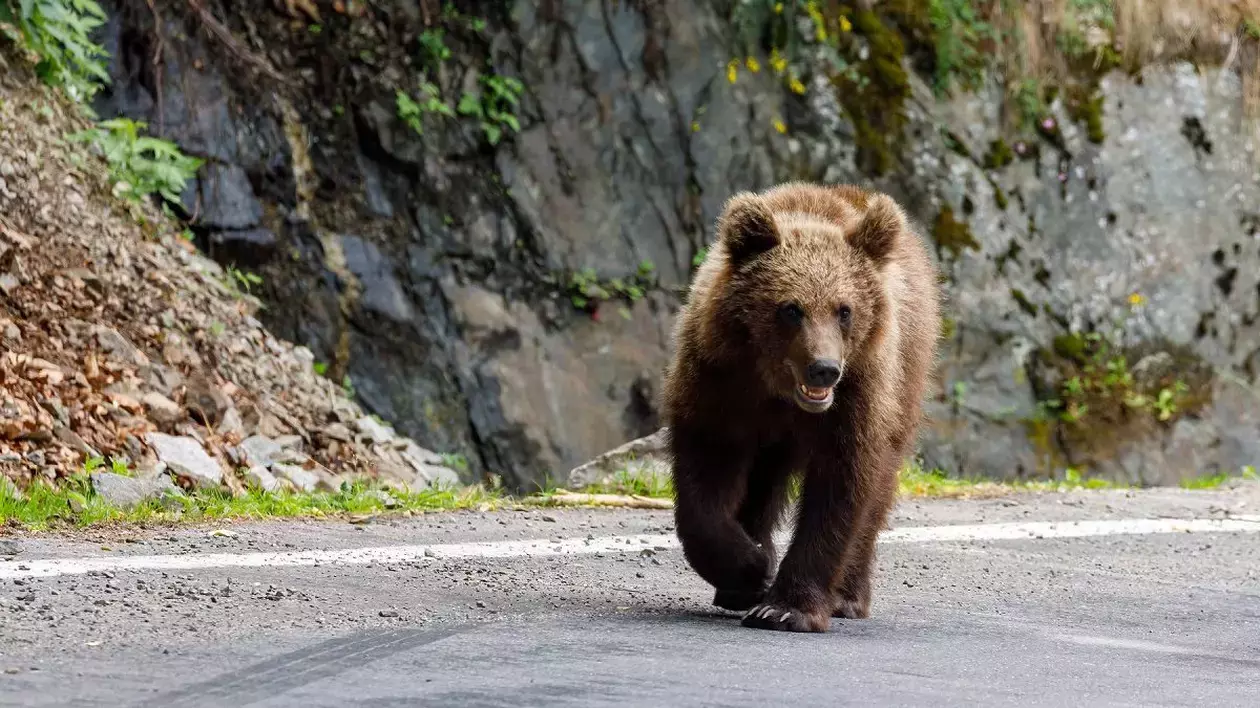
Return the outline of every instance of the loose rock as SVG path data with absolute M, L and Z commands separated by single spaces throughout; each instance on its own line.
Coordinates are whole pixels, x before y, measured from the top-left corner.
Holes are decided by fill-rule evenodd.
M 159 433 L 150 433 L 145 437 L 163 463 L 166 463 L 172 473 L 190 480 L 195 487 L 214 487 L 220 484 L 223 478 L 223 471 L 218 462 L 207 453 L 200 443 L 189 437 L 180 437 Z
M 114 506 L 125 509 L 130 509 L 150 499 L 158 498 L 167 493 L 180 494 L 178 489 L 167 476 L 163 475 L 150 479 L 141 479 L 108 472 L 95 472 L 90 475 L 90 481 L 94 492 L 104 500 Z

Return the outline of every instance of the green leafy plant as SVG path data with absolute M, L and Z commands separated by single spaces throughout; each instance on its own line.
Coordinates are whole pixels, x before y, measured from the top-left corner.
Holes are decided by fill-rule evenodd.
M 634 275 L 627 277 L 615 277 L 605 281 L 600 279 L 593 269 L 588 268 L 574 273 L 570 276 L 568 286 L 571 301 L 575 308 L 582 310 L 589 310 L 599 303 L 619 298 L 632 303 L 642 299 L 655 278 L 655 268 L 653 263 L 646 260 L 640 263 Z M 623 308 L 622 316 L 628 318 L 631 313 Z
M 936 34 L 936 91 L 945 91 L 956 78 L 967 89 L 979 84 L 986 59 L 980 48 L 982 43 L 994 36 L 993 27 L 978 14 L 976 4 L 970 0 L 931 0 L 929 7 L 929 20 Z
M 396 94 L 396 106 L 398 115 L 416 134 L 423 134 L 423 118 L 426 114 L 435 113 L 449 117 L 454 117 L 454 113 L 448 104 L 440 98 L 440 91 L 436 85 L 427 81 L 422 81 L 420 85 L 420 101 L 415 100 L 406 92 L 399 90 Z
M 450 58 L 451 52 L 444 42 L 444 31 L 441 29 L 428 29 L 421 33 L 419 40 L 422 49 L 426 57 L 434 63 L 440 63 L 445 61 Z
M 100 122 L 96 127 L 70 136 L 71 140 L 91 143 L 101 150 L 109 166 L 115 194 L 132 199 L 139 199 L 156 193 L 169 203 L 178 204 L 187 181 L 194 177 L 204 160 L 185 155 L 173 142 L 139 134 L 147 127 L 146 123 L 124 118 L 116 118 Z
M 254 273 L 240 270 L 233 266 L 228 266 L 226 269 L 228 276 L 228 287 L 234 291 L 243 291 L 248 294 L 254 286 L 261 285 L 263 281 L 261 277 Z
M 441 456 L 445 466 L 461 474 L 466 473 L 469 469 L 469 463 L 465 455 L 457 453 L 442 453 Z
M 42 79 L 51 85 L 62 87 L 72 99 L 86 103 L 109 79 L 106 66 L 107 54 L 103 48 L 91 40 L 91 33 L 105 22 L 107 16 L 95 0 L 0 0 L 0 33 L 8 34 L 39 58 L 37 70 Z M 6 25 L 11 29 L 5 33 Z
M 481 96 L 465 92 L 456 108 L 461 114 L 477 118 L 480 122 L 482 129 L 491 145 L 495 145 L 501 140 L 505 126 L 513 132 L 519 132 L 520 126 L 515 111 L 524 88 L 523 84 L 515 78 L 496 75 L 490 75 L 480 78 Z

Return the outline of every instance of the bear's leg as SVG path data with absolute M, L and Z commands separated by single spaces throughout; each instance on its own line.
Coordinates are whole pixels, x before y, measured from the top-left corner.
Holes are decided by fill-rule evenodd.
M 777 560 L 777 553 L 773 538 L 773 534 L 781 518 L 783 509 L 786 503 L 788 486 L 794 466 L 791 450 L 785 445 L 776 445 L 760 449 L 749 473 L 746 495 L 737 516 L 737 520 L 752 540 L 761 546 L 767 556 L 769 568 L 773 568 Z M 764 594 L 764 587 L 749 592 L 718 589 L 712 604 L 735 611 L 744 611 L 758 603 Z
M 878 534 L 884 526 L 890 510 L 895 502 L 897 485 L 897 473 L 902 457 L 885 456 L 880 467 L 873 470 L 866 482 L 870 489 L 852 532 L 847 555 L 834 584 L 834 602 L 833 617 L 852 619 L 869 618 L 876 544 Z
M 832 456 L 819 456 L 808 467 L 793 541 L 763 602 L 753 607 L 743 618 L 743 626 L 801 632 L 825 632 L 829 627 L 834 606 L 833 583 L 844 563 L 859 510 L 865 507 L 870 493 L 857 469 L 860 452 L 852 446 L 847 446 Z
M 673 432 L 673 443 L 676 529 L 686 560 L 700 576 L 718 590 L 718 597 L 736 608 L 749 597 L 759 597 L 764 591 L 772 571 L 771 560 L 766 550 L 751 538 L 736 518 L 746 496 L 752 455 L 733 444 L 713 444 L 679 429 Z

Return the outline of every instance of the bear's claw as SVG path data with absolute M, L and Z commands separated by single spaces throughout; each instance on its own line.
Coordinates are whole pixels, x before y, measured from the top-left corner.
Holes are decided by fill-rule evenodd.
M 829 626 L 829 617 L 819 618 L 798 609 L 787 606 L 767 603 L 756 605 L 747 611 L 743 617 L 741 624 L 746 627 L 797 632 L 826 632 Z

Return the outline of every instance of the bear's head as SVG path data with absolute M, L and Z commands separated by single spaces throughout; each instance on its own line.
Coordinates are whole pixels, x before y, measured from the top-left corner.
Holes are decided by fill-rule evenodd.
M 824 218 L 811 213 L 774 211 L 761 195 L 743 193 L 730 198 L 718 223 L 718 243 L 725 249 L 727 315 L 738 319 L 746 332 L 761 378 L 771 394 L 790 401 L 809 413 L 823 413 L 832 407 L 836 385 L 864 364 L 886 322 L 888 305 L 883 276 L 890 263 L 898 240 L 908 227 L 903 212 L 890 197 L 877 193 L 842 211 L 847 218 Z

